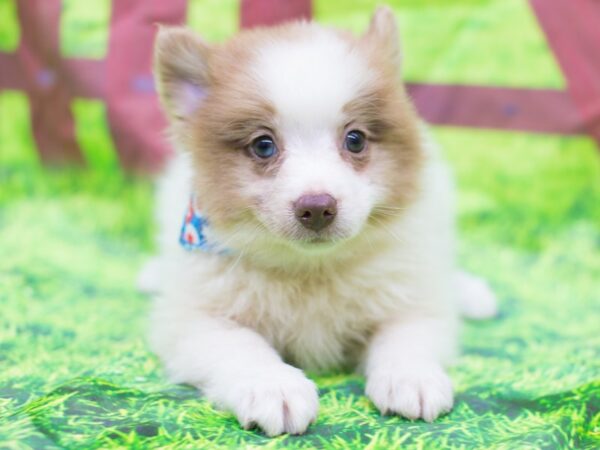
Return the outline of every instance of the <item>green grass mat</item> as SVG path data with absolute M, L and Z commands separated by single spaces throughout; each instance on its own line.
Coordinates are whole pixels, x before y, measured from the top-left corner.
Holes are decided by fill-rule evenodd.
M 444 129 L 435 130 L 458 177 L 461 235 L 460 255 L 464 266 L 488 278 L 500 296 L 501 314 L 497 320 L 466 324 L 463 338 L 464 354 L 451 372 L 458 392 L 454 412 L 432 424 L 380 416 L 363 394 L 364 380 L 353 376 L 337 375 L 317 377 L 321 393 L 321 411 L 317 422 L 305 436 L 268 439 L 258 432 L 241 430 L 232 415 L 216 411 L 191 388 L 166 383 L 158 360 L 149 352 L 143 339 L 148 301 L 133 289 L 135 276 L 151 246 L 151 183 L 108 170 L 41 170 L 32 157 L 18 159 L 19 151 L 0 159 L 0 307 L 0 448 L 96 448 L 119 447 L 148 448 L 258 447 L 275 448 L 598 448 L 600 444 L 600 339 L 598 333 L 600 297 L 600 164 L 597 151 L 587 139 Z M 3 145 L 27 147 L 22 128 L 0 129 Z

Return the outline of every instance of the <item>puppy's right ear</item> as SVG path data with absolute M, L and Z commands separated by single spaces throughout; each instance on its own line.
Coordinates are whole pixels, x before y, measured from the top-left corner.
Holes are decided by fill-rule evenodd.
M 391 62 L 395 65 L 397 69 L 401 69 L 401 49 L 397 19 L 393 10 L 387 6 L 379 6 L 374 13 L 368 30 L 365 35 L 365 39 L 372 43 L 377 51 L 383 52 L 386 60 Z
M 186 121 L 200 105 L 205 97 L 210 86 L 210 78 L 208 66 L 208 61 L 211 51 L 210 46 L 194 33 L 185 28 L 171 27 L 161 27 L 156 38 L 154 52 L 154 75 L 157 88 L 163 107 L 173 121 Z

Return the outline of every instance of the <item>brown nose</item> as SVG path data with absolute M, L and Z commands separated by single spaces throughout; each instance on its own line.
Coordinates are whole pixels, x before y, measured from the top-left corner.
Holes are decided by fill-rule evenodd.
M 337 213 L 337 203 L 335 199 L 328 194 L 318 194 L 316 195 L 304 195 L 297 200 L 294 205 L 295 211 L 295 215 L 299 222 L 306 228 L 316 231 L 320 231 L 332 223 Z

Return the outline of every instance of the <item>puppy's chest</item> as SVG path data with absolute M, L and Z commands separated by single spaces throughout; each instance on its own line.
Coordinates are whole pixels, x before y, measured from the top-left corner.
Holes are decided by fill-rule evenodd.
M 389 289 L 381 279 L 347 276 L 338 276 L 331 274 L 299 279 L 266 279 L 262 281 L 263 288 L 249 291 L 243 308 L 237 308 L 233 318 L 240 323 L 254 329 L 264 336 L 280 353 L 283 357 L 304 368 L 319 370 L 354 365 L 366 343 L 377 326 L 398 308 L 398 302 L 389 295 Z

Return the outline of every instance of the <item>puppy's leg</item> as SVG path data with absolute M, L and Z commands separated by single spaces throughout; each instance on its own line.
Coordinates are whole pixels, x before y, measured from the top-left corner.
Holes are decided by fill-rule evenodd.
M 457 273 L 456 277 L 457 289 L 459 297 L 459 302 L 463 316 L 470 319 L 486 319 L 494 317 L 498 314 L 498 307 L 496 298 L 486 281 L 472 274 L 462 271 Z
M 161 283 L 161 277 L 163 272 L 162 261 L 159 257 L 154 257 L 146 262 L 138 274 L 137 283 L 137 288 L 139 292 L 146 294 L 155 294 L 160 291 Z
M 234 322 L 210 317 L 195 311 L 185 317 L 180 317 L 168 324 L 155 322 L 156 326 L 152 339 L 154 348 L 164 360 L 168 371 L 173 381 L 191 384 L 201 389 L 207 398 L 223 408 L 233 412 L 243 427 L 260 426 L 270 437 L 284 433 L 298 434 L 303 433 L 311 422 L 315 421 L 318 410 L 318 397 L 316 386 L 298 369 L 284 363 L 274 349 L 257 333 Z
M 413 318 L 390 322 L 376 333 L 368 349 L 365 369 L 367 378 L 366 393 L 383 414 L 397 414 L 410 419 L 422 418 L 427 421 L 432 421 L 441 414 L 451 410 L 453 403 L 453 390 L 451 382 L 443 367 L 443 362 L 452 358 L 454 352 L 455 332 L 454 322 L 431 318 Z

